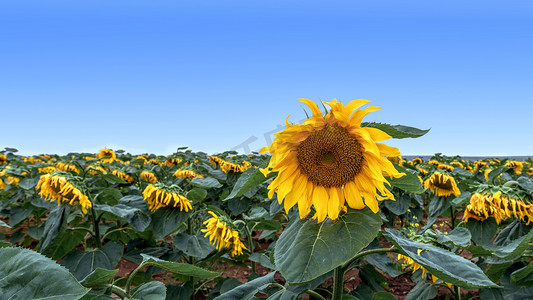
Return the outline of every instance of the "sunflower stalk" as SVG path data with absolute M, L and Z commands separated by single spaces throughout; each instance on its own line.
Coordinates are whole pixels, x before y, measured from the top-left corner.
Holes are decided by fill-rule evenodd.
M 94 202 L 92 199 L 92 197 L 89 197 L 89 201 L 91 202 L 90 212 L 91 210 L 91 218 L 93 225 L 94 234 L 93 236 L 95 239 L 97 248 L 101 248 L 103 246 L 102 245 L 99 228 L 98 224 L 98 220 L 94 209 Z

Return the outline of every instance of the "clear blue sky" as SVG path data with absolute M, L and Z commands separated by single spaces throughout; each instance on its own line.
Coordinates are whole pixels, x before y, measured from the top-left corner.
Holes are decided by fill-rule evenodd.
M 0 147 L 16 147 L 23 154 L 83 152 L 95 152 L 104 146 L 136 153 L 170 154 L 179 146 L 189 146 L 192 150 L 213 153 L 231 149 L 252 136 L 258 139 L 248 146 L 254 151 L 266 145 L 265 133 L 274 130 L 291 113 L 291 121 L 296 122 L 305 117 L 297 98 L 347 101 L 363 97 L 383 109 L 368 115 L 366 120 L 433 129 L 423 138 L 393 141 L 388 144 L 399 147 L 403 154 L 492 155 L 533 155 L 533 134 L 531 123 L 533 108 L 533 2 L 529 0 L 497 1 L 384 1 L 265 1 L 19 1 L 0 3 L 0 91 L 2 130 Z

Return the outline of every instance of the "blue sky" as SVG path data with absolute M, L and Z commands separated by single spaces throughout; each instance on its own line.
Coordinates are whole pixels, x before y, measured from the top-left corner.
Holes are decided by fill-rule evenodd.
M 423 138 L 389 141 L 404 154 L 491 155 L 533 155 L 533 135 L 530 123 L 533 110 L 533 1 L 524 1 L 187 1 L 22 1 L 0 3 L 0 95 L 3 128 L 0 147 L 16 147 L 23 154 L 83 152 L 96 152 L 105 146 L 134 153 L 170 154 L 180 146 L 189 146 L 192 150 L 213 153 L 231 149 L 252 137 L 258 138 L 247 146 L 254 151 L 266 145 L 272 132 L 291 114 L 290 121 L 297 122 L 305 117 L 297 98 L 346 101 L 363 98 L 384 109 L 368 115 L 365 120 L 407 125 L 432 130 Z

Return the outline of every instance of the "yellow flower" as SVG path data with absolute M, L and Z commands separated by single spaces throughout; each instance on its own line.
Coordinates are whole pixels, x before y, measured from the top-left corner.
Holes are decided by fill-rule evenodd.
M 101 173 L 106 174 L 107 174 L 107 172 L 102 166 L 96 165 L 92 165 L 90 166 L 89 166 L 85 169 L 92 175 L 96 175 Z
M 116 176 L 127 182 L 132 183 L 134 180 L 134 178 L 130 175 L 124 172 L 117 170 L 113 170 L 112 169 L 111 174 Z
M 178 169 L 173 175 L 177 177 L 182 179 L 187 178 L 191 179 L 191 180 L 197 177 L 203 178 L 205 177 L 201 174 L 199 174 L 191 170 L 183 169 Z
M 486 165 L 487 163 L 483 161 L 476 161 L 474 162 L 475 168 L 476 169 L 478 169 Z
M 100 149 L 100 151 L 97 155 L 96 153 L 96 158 L 100 159 L 102 162 L 107 163 L 112 163 L 115 159 L 116 161 L 116 155 L 114 151 L 105 147 L 104 149 Z
M 507 213 L 503 207 L 495 205 L 493 195 L 477 192 L 472 194 L 469 205 L 468 204 L 464 212 L 463 221 L 466 223 L 470 218 L 475 219 L 479 221 L 484 221 L 490 217 L 494 217 L 498 225 L 503 220 L 507 219 Z
M 154 165 L 164 166 L 163 165 L 165 164 L 155 159 L 151 159 L 146 162 Z
M 7 188 L 6 187 L 6 186 L 3 180 L 0 178 L 0 190 Z
M 167 186 L 160 183 L 152 184 L 147 186 L 143 193 L 143 196 L 150 206 L 150 210 L 154 211 L 162 207 L 179 207 L 181 211 L 185 210 L 186 212 L 193 208 L 192 207 L 190 200 L 178 193 L 180 192 L 178 187 L 174 185 L 170 186 Z
M 461 168 L 464 168 L 464 165 L 460 162 L 453 161 L 449 164 L 457 166 Z
M 409 257 L 401 254 L 398 254 L 397 260 L 403 260 L 404 262 L 404 266 L 406 267 L 410 267 L 413 273 L 417 271 L 419 268 L 422 272 L 422 278 L 426 278 L 427 274 L 427 270 L 422 266 Z M 440 279 L 438 278 L 432 274 L 431 273 L 433 283 Z M 452 285 L 443 281 L 447 286 L 451 288 Z M 419 248 L 418 255 L 420 255 L 421 251 L 420 250 Z
M 429 189 L 437 196 L 449 196 L 453 193 L 456 197 L 460 195 L 460 191 L 457 186 L 455 179 L 452 176 L 436 171 L 424 182 L 424 188 Z
M 240 164 L 233 163 L 216 156 L 211 156 L 209 159 L 211 163 L 215 165 L 219 165 L 221 170 L 226 173 L 230 171 L 232 171 L 237 173 L 241 173 L 248 169 L 248 168 L 252 166 L 251 162 L 245 161 L 244 161 Z
M 514 171 L 516 175 L 520 175 L 523 167 L 523 163 L 518 161 L 512 160 L 510 160 L 506 162 L 505 166 L 513 168 Z
M 260 153 L 271 152 L 272 156 L 269 165 L 263 172 L 278 172 L 277 178 L 269 185 L 269 198 L 276 192 L 280 205 L 284 200 L 284 206 L 286 211 L 298 203 L 300 218 L 306 218 L 312 206 L 316 209 L 316 220 L 321 223 L 327 216 L 332 220 L 337 219 L 346 202 L 350 208 L 363 209 L 366 205 L 375 213 L 379 212 L 378 200 L 394 199 L 393 195 L 385 186 L 388 182 L 385 177 L 398 177 L 406 175 L 398 172 L 387 158 L 401 155 L 399 149 L 378 142 L 392 137 L 377 128 L 361 127 L 361 121 L 365 115 L 381 108 L 372 106 L 361 110 L 356 109 L 371 101 L 359 99 L 344 105 L 336 100 L 327 103 L 332 109 L 324 117 L 315 103 L 307 99 L 298 99 L 310 107 L 313 115 L 301 124 L 292 125 L 286 122 L 287 129 L 275 134 L 276 138 L 270 146 L 262 148 Z
M 40 190 L 39 194 L 49 201 L 57 200 L 59 205 L 64 202 L 72 204 L 80 203 L 83 213 L 87 213 L 87 210 L 92 207 L 92 203 L 82 191 L 70 181 L 77 178 L 71 177 L 66 173 L 57 172 L 55 173 L 42 175 L 36 187 L 37 190 Z
M 442 170 L 452 172 L 454 168 L 453 166 L 445 164 L 439 164 L 437 168 L 440 170 Z
M 58 170 L 53 166 L 48 166 L 44 167 L 38 168 L 38 172 L 41 173 L 53 173 L 51 172 Z
M 172 167 L 177 165 L 183 161 L 182 159 L 178 158 L 170 158 L 166 160 L 165 163 L 168 167 Z
M 532 176 L 533 174 L 533 168 L 529 168 L 526 173 L 527 174 L 530 176 Z
M 67 172 L 74 172 L 78 174 L 80 173 L 79 169 L 75 165 L 61 162 L 59 162 L 56 164 L 56 168 L 59 170 Z
M 201 231 L 206 233 L 204 237 L 210 236 L 209 240 L 211 244 L 215 245 L 217 250 L 220 250 L 224 248 L 231 248 L 231 256 L 241 255 L 246 248 L 244 244 L 240 240 L 239 236 L 239 232 L 230 228 L 227 223 L 219 218 L 215 213 L 209 211 L 207 212 L 213 216 L 205 221 L 206 229 L 202 229 Z
M 424 176 L 428 174 L 428 170 L 424 169 L 420 167 L 417 168 L 417 169 L 422 176 Z
M 423 160 L 420 158 L 414 158 L 412 162 L 415 164 L 419 164 L 423 163 Z
M 156 183 L 158 180 L 156 176 L 152 172 L 148 171 L 141 171 L 140 176 L 141 179 L 148 182 L 152 183 Z
M 430 160 L 429 159 L 428 164 L 438 166 L 440 163 L 438 161 L 434 160 Z

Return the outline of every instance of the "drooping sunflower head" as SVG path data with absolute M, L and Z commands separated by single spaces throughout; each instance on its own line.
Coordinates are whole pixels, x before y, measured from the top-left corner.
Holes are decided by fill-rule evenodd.
M 437 168 L 440 170 L 442 170 L 452 172 L 454 168 L 453 166 L 446 164 L 439 164 Z
M 231 221 L 221 215 L 220 217 L 211 211 L 207 211 L 212 217 L 205 221 L 206 229 L 202 229 L 201 231 L 206 233 L 205 237 L 209 236 L 209 240 L 211 244 L 215 245 L 217 250 L 220 250 L 224 248 L 228 248 L 231 249 L 231 256 L 241 255 L 246 248 L 240 239 L 239 232 L 235 227 Z
M 436 170 L 429 178 L 425 180 L 424 184 L 424 188 L 429 189 L 437 196 L 449 196 L 453 193 L 456 197 L 460 195 L 460 191 L 455 180 L 453 176 L 442 173 Z
M 533 168 L 529 168 L 526 172 L 527 175 L 532 176 L 533 174 Z
M 91 165 L 87 167 L 86 166 L 86 170 L 92 175 L 103 174 L 107 174 L 107 170 L 104 167 L 100 165 Z
M 150 171 L 144 170 L 145 171 L 141 171 L 140 176 L 141 179 L 148 182 L 152 183 L 156 183 L 158 180 L 154 173 Z
M 6 164 L 7 162 L 7 156 L 4 154 L 0 154 L 0 165 Z
M 432 159 L 433 160 L 429 160 L 428 163 L 428 164 L 436 166 L 437 166 L 441 163 L 439 161 Z
M 53 166 L 44 166 L 46 167 L 42 167 L 38 168 L 38 172 L 41 173 L 53 173 L 51 172 L 58 170 Z
M 464 168 L 464 167 L 463 163 L 455 161 L 453 161 L 449 164 L 455 166 L 456 166 L 460 168 Z
M 106 163 L 110 163 L 117 159 L 115 152 L 112 150 L 105 147 L 104 149 L 100 149 L 99 153 L 95 156 L 103 162 Z
M 241 173 L 243 172 L 252 166 L 253 165 L 249 162 L 245 160 L 239 163 L 230 161 L 217 156 L 211 156 L 210 155 L 209 160 L 213 165 L 218 166 L 219 166 L 221 170 L 225 173 L 232 171 L 236 173 Z
M 166 160 L 165 163 L 168 167 L 172 167 L 177 165 L 183 161 L 183 159 L 179 158 L 170 158 Z
M 83 188 L 81 184 L 82 180 L 80 177 L 71 175 L 70 173 L 59 171 L 55 171 L 49 174 L 41 175 L 40 179 L 36 187 L 37 190 L 39 190 L 39 194 L 47 200 L 52 201 L 57 200 L 59 205 L 62 203 L 67 202 L 71 204 L 75 204 L 80 203 L 83 213 L 87 213 L 87 210 L 92 207 L 92 203 L 83 191 Z
M 174 185 L 169 186 L 162 183 L 154 183 L 156 184 L 151 184 L 146 187 L 143 193 L 143 196 L 150 206 L 150 210 L 154 211 L 162 207 L 175 207 L 180 209 L 180 211 L 189 211 L 192 207 L 190 200 L 181 194 L 182 190 L 178 186 Z
M 506 162 L 505 166 L 513 168 L 514 171 L 516 175 L 520 175 L 523 168 L 523 163 L 515 160 L 510 160 Z
M 415 164 L 419 164 L 423 163 L 423 159 L 421 158 L 417 158 L 419 157 L 415 158 L 411 161 Z
M 389 183 L 385 177 L 399 177 L 405 175 L 396 170 L 387 157 L 397 157 L 401 155 L 397 149 L 378 142 L 391 138 L 388 134 L 376 128 L 360 126 L 364 115 L 381 108 L 372 106 L 361 110 L 356 109 L 370 102 L 366 100 L 354 100 L 345 105 L 336 100 L 326 103 L 332 109 L 324 116 L 315 103 L 307 99 L 298 99 L 311 109 L 313 115 L 301 124 L 292 125 L 286 122 L 287 129 L 275 134 L 275 139 L 271 145 L 262 149 L 260 153 L 271 152 L 272 156 L 268 167 L 262 170 L 264 174 L 271 172 L 278 172 L 278 176 L 269 186 L 269 198 L 276 192 L 280 205 L 283 201 L 286 212 L 297 203 L 301 219 L 305 218 L 314 206 L 316 213 L 314 217 L 320 223 L 327 217 L 333 220 L 337 219 L 340 212 L 348 206 L 355 209 L 363 209 L 366 205 L 376 214 L 379 209 L 377 200 L 394 199 L 393 195 L 384 185 Z
M 56 168 L 61 171 L 67 172 L 71 172 L 79 174 L 80 172 L 77 166 L 73 164 L 61 162 L 59 162 L 56 164 Z
M 2 190 L 6 188 L 6 186 L 2 178 L 0 178 L 0 190 Z
M 177 169 L 173 175 L 181 179 L 188 178 L 192 180 L 193 179 L 197 177 L 202 178 L 204 178 L 205 177 L 201 174 L 195 172 L 195 171 L 188 169 Z
M 111 172 L 111 174 L 116 176 L 127 182 L 132 183 L 134 180 L 134 178 L 130 175 L 124 171 L 122 170 L 117 169 L 113 169 Z

